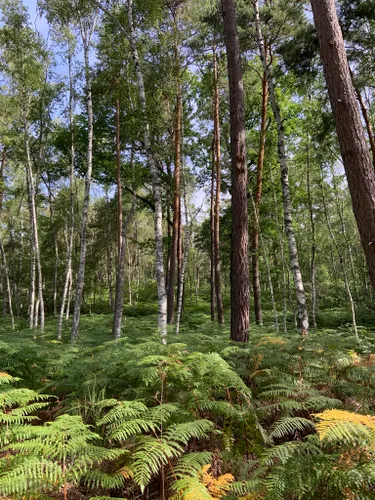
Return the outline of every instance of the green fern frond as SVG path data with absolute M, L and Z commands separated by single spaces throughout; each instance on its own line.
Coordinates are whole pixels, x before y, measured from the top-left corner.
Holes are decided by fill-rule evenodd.
M 311 432 L 315 431 L 315 427 L 313 422 L 311 420 L 300 417 L 284 417 L 277 421 L 272 428 L 270 434 L 270 438 L 284 438 L 289 435 L 289 436 L 293 435 L 297 431 L 302 432 L 307 431 Z
M 124 421 L 130 419 L 135 419 L 146 413 L 148 410 L 147 406 L 140 402 L 136 401 L 118 401 L 111 399 L 113 400 L 106 400 L 104 404 L 98 403 L 102 409 L 108 405 L 112 406 L 112 409 L 101 419 L 97 423 L 98 426 L 104 425 L 115 426 Z
M 140 439 L 136 452 L 133 455 L 133 460 L 132 469 L 134 473 L 134 479 L 141 487 L 147 486 L 151 479 L 152 475 L 158 473 L 162 465 L 166 465 L 170 459 L 177 457 L 183 453 L 183 446 L 175 442 L 171 443 L 149 436 L 145 436 Z
M 164 439 L 171 443 L 181 443 L 186 445 L 190 439 L 195 438 L 200 439 L 206 437 L 208 432 L 212 430 L 214 425 L 211 421 L 203 419 L 197 420 L 180 424 L 173 425 L 168 428 L 164 434 Z
M 185 455 L 181 457 L 173 467 L 173 474 L 171 471 L 171 477 L 182 478 L 186 476 L 192 476 L 196 474 L 201 470 L 203 466 L 210 463 L 212 455 L 210 452 L 193 452 Z

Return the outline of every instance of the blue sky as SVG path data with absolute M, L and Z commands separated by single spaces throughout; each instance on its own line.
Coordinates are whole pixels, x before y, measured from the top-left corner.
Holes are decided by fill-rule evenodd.
M 30 20 L 31 22 L 37 29 L 39 31 L 45 35 L 47 35 L 48 31 L 48 25 L 45 19 L 38 16 L 37 13 L 37 0 L 23 0 L 24 5 L 28 8 L 30 16 Z

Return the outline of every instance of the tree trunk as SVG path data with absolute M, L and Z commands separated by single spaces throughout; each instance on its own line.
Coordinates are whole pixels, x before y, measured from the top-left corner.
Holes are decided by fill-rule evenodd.
M 116 170 L 117 192 L 117 209 L 118 227 L 117 250 L 116 283 L 114 313 L 113 334 L 115 338 L 119 338 L 121 334 L 121 323 L 122 317 L 119 319 L 120 314 L 119 309 L 123 310 L 124 280 L 124 263 L 125 251 L 123 237 L 123 213 L 122 192 L 121 169 L 121 153 L 120 130 L 120 102 L 118 97 L 116 100 Z
M 371 161 L 366 142 L 349 68 L 343 39 L 335 7 L 335 0 L 311 0 L 316 28 L 320 45 L 320 51 L 333 114 L 335 119 L 340 148 L 352 200 L 353 208 L 369 270 L 372 285 L 375 289 L 375 171 Z
M 27 117 L 26 106 L 24 105 L 23 115 L 24 137 L 24 142 L 26 157 L 26 172 L 28 196 L 28 200 L 31 231 L 31 256 L 30 279 L 29 314 L 29 324 L 30 328 L 36 327 L 38 322 L 38 308 L 40 308 L 40 325 L 42 332 L 44 329 L 44 309 L 42 272 L 40 254 L 35 196 L 35 187 L 34 176 L 32 171 L 32 167 L 29 142 L 29 126 Z M 37 301 L 35 301 L 35 285 L 36 271 L 38 276 L 38 290 Z
M 285 335 L 287 332 L 287 291 L 286 267 L 284 245 L 284 230 L 283 225 L 279 223 L 278 210 L 278 204 L 273 175 L 272 169 L 272 165 L 270 165 L 270 177 L 273 197 L 275 220 L 276 226 L 279 239 L 280 253 L 282 268 L 282 273 L 283 281 L 282 279 L 283 291 L 283 331 Z
M 123 219 L 122 193 L 121 170 L 121 154 L 120 131 L 120 106 L 119 99 L 117 99 L 116 106 L 116 161 L 117 169 L 116 169 L 118 200 L 118 250 L 116 272 L 116 284 L 114 310 L 113 331 L 113 335 L 116 339 L 120 338 L 121 334 L 124 300 L 125 274 L 125 256 L 127 247 L 126 240 L 127 228 L 134 214 L 136 203 L 136 195 L 135 190 L 132 197 L 132 205 L 127 217 Z M 134 162 L 134 148 L 132 146 L 130 159 L 134 184 L 135 171 Z
M 229 87 L 231 143 L 232 178 L 231 194 L 232 198 L 232 230 L 231 253 L 231 339 L 240 342 L 247 342 L 249 333 L 249 266 L 248 243 L 248 231 L 247 174 L 245 132 L 244 99 L 244 91 L 236 21 L 235 5 L 234 0 L 221 0 L 227 56 Z
M 87 106 L 88 126 L 87 170 L 85 179 L 84 200 L 83 204 L 80 237 L 80 256 L 76 284 L 76 294 L 74 306 L 72 327 L 71 332 L 71 340 L 74 342 L 77 338 L 80 319 L 83 291 L 87 248 L 87 230 L 89 210 L 92 171 L 93 139 L 93 110 L 91 81 L 90 68 L 90 49 L 91 39 L 96 22 L 96 17 L 91 26 L 87 29 L 81 28 L 83 44 L 84 44 L 84 58 Z
M 250 191 L 255 219 L 254 223 L 257 227 L 257 231 L 259 240 L 260 240 L 263 252 L 263 255 L 267 271 L 268 280 L 270 291 L 271 300 L 274 317 L 274 324 L 276 333 L 279 333 L 279 329 L 278 316 L 277 312 L 273 286 L 270 267 L 269 263 L 268 252 L 262 233 L 260 229 L 258 212 L 257 212 L 254 198 Z
M 259 267 L 259 219 L 260 203 L 262 191 L 262 187 L 263 171 L 266 139 L 267 119 L 268 93 L 268 85 L 266 76 L 264 73 L 262 83 L 262 97 L 261 120 L 260 132 L 259 149 L 257 164 L 257 180 L 254 204 L 255 218 L 258 221 L 253 225 L 252 236 L 252 273 L 254 300 L 254 311 L 256 324 L 263 325 L 263 319 L 261 301 L 261 293 Z
M 263 65 L 263 69 L 267 76 L 271 104 L 277 128 L 278 136 L 278 153 L 281 171 L 281 182 L 283 198 L 284 218 L 285 230 L 289 247 L 290 259 L 298 307 L 298 312 L 301 334 L 304 335 L 308 334 L 309 327 L 308 314 L 306 304 L 306 299 L 301 270 L 299 262 L 298 253 L 293 225 L 292 209 L 289 185 L 289 172 L 286 155 L 284 127 L 276 97 L 274 82 L 271 67 L 267 64 L 264 41 L 261 30 L 258 0 L 253 0 L 257 35 L 261 58 Z
M 69 93 L 69 116 L 70 138 L 70 159 L 69 182 L 69 192 L 70 214 L 69 228 L 67 232 L 67 242 L 65 270 L 65 276 L 58 322 L 57 340 L 61 340 L 62 334 L 62 329 L 65 307 L 66 305 L 66 320 L 69 316 L 70 302 L 70 298 L 72 286 L 72 262 L 73 252 L 75 217 L 74 181 L 75 144 L 74 129 L 74 120 L 73 116 L 74 106 L 74 87 L 72 67 L 72 49 L 69 45 L 68 52 Z
M 160 183 L 159 175 L 151 147 L 150 132 L 150 128 L 147 116 L 147 107 L 144 82 L 143 74 L 140 64 L 136 41 L 136 37 L 133 19 L 133 0 L 128 0 L 128 15 L 130 34 L 130 42 L 135 68 L 137 79 L 140 102 L 143 116 L 145 120 L 144 131 L 144 140 L 147 157 L 148 166 L 151 174 L 155 208 L 154 228 L 155 234 L 156 257 L 155 270 L 158 293 L 158 327 L 163 343 L 166 343 L 167 323 L 167 297 L 165 285 L 163 254 L 163 227 L 162 222 L 163 210 L 162 193 Z
M 170 263 L 168 279 L 167 296 L 167 321 L 169 325 L 174 323 L 176 267 L 178 269 L 179 253 L 180 207 L 181 201 L 180 187 L 181 169 L 181 128 L 182 106 L 181 84 L 179 62 L 179 53 L 177 43 L 174 48 L 175 52 L 176 80 L 176 117 L 174 139 L 175 144 L 174 165 L 174 189 L 173 212 L 173 221 L 172 242 L 170 258 Z
M 317 301 L 316 292 L 316 238 L 315 217 L 312 200 L 311 193 L 311 171 L 310 144 L 310 138 L 308 138 L 307 151 L 307 187 L 308 203 L 310 218 L 311 231 L 312 235 L 311 246 L 310 274 L 311 284 L 311 294 L 312 316 L 313 327 L 317 329 L 316 314 L 316 305 Z
M 16 329 L 15 328 L 14 317 L 12 303 L 12 297 L 10 281 L 9 274 L 9 269 L 7 263 L 5 251 L 3 245 L 2 239 L 0 234 L 0 252 L 2 257 L 3 263 L 4 274 L 6 285 L 6 290 L 8 301 L 8 306 L 9 312 L 11 319 L 12 330 Z M 3 298 L 3 302 L 5 305 L 5 290 L 3 290 L 4 294 Z
M 180 277 L 178 285 L 177 315 L 176 322 L 176 328 L 175 332 L 178 336 L 180 329 L 181 317 L 182 313 L 184 292 L 185 276 L 186 269 L 188 261 L 190 232 L 189 221 L 188 205 L 187 200 L 187 190 L 185 172 L 185 156 L 183 152 L 183 146 L 182 149 L 182 155 L 181 169 L 183 188 L 183 195 L 185 218 L 185 239 L 183 260 L 182 261 Z M 183 135 L 183 131 L 181 135 L 183 142 L 184 133 Z M 183 121 L 182 126 L 183 128 Z M 181 234 L 182 237 L 182 231 Z
M 211 317 L 211 321 L 215 321 L 215 307 L 216 301 L 215 278 L 215 225 L 214 221 L 215 217 L 215 177 L 216 179 L 215 170 L 215 142 L 213 139 L 212 144 L 212 163 L 211 176 L 210 211 L 210 295 Z
M 355 83 L 354 76 L 349 64 L 349 69 L 353 85 L 360 107 L 363 119 L 364 120 L 370 145 L 372 156 L 372 162 L 375 168 L 375 140 L 374 136 L 371 122 L 367 108 L 362 97 L 361 91 Z
M 322 198 L 324 214 L 326 219 L 327 227 L 332 241 L 336 249 L 338 255 L 344 278 L 345 288 L 347 293 L 352 315 L 353 330 L 358 341 L 359 339 L 356 318 L 356 312 L 355 305 L 351 291 L 347 270 L 347 265 L 343 254 L 332 230 L 331 223 L 329 217 L 327 205 L 323 186 L 324 182 L 324 177 L 322 167 L 321 170 L 321 184 L 320 182 Z
M 217 61 L 216 46 L 213 47 L 213 65 L 214 87 L 214 154 L 216 170 L 216 191 L 215 198 L 214 221 L 214 257 L 215 279 L 215 287 L 218 321 L 219 325 L 224 325 L 224 312 L 221 285 L 221 270 L 220 247 L 220 206 L 221 184 L 221 146 L 220 123 L 220 107 L 219 84 L 218 64 Z

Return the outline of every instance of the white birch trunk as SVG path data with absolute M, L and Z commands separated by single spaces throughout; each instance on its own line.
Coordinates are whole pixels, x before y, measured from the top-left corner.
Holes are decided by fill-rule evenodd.
M 81 31 L 84 48 L 85 79 L 86 85 L 87 112 L 88 118 L 88 139 L 87 162 L 87 169 L 85 182 L 84 197 L 81 226 L 80 239 L 80 255 L 76 286 L 76 294 L 74 306 L 72 327 L 71 332 L 71 339 L 73 343 L 78 338 L 78 332 L 82 302 L 87 246 L 87 230 L 91 183 L 92 172 L 93 124 L 93 111 L 90 66 L 90 49 L 91 39 L 96 23 L 96 16 L 90 26 L 85 26 L 81 25 Z
M 65 271 L 65 278 L 59 315 L 57 339 L 61 341 L 62 329 L 65 307 L 66 305 L 66 320 L 69 316 L 69 305 L 70 299 L 69 295 L 72 272 L 72 260 L 74 236 L 74 221 L 75 217 L 74 204 L 74 173 L 75 151 L 74 128 L 73 110 L 74 108 L 74 90 L 72 68 L 72 59 L 71 48 L 69 47 L 68 63 L 69 73 L 69 121 L 71 141 L 70 150 L 69 192 L 70 194 L 70 222 L 67 240 L 66 260 Z
M 271 68 L 267 63 L 263 36 L 261 30 L 258 0 L 253 0 L 255 15 L 255 20 L 258 43 L 264 71 L 267 77 L 271 105 L 277 127 L 278 137 L 278 153 L 281 171 L 281 182 L 283 198 L 284 218 L 285 230 L 289 247 L 290 259 L 294 282 L 295 291 L 298 305 L 298 312 L 301 334 L 308 335 L 309 324 L 304 286 L 301 270 L 299 263 L 297 246 L 293 226 L 292 210 L 289 185 L 289 175 L 285 145 L 285 136 L 284 127 L 276 97 L 274 82 Z
M 142 112 L 145 121 L 144 132 L 144 140 L 147 158 L 147 163 L 151 174 L 153 193 L 155 205 L 154 228 L 155 235 L 156 255 L 155 270 L 158 294 L 158 327 L 163 343 L 166 343 L 167 323 L 167 299 L 165 283 L 165 277 L 163 257 L 163 233 L 162 218 L 163 214 L 162 195 L 158 170 L 156 165 L 151 146 L 150 133 L 150 128 L 147 117 L 147 107 L 144 80 L 139 58 L 136 40 L 133 17 L 133 0 L 128 0 L 128 17 L 130 33 L 130 42 L 137 80 L 139 96 Z
M 24 104 L 23 116 L 24 138 L 24 144 L 26 156 L 26 171 L 28 194 L 28 200 L 31 231 L 31 261 L 29 309 L 29 326 L 32 328 L 37 326 L 38 322 L 38 311 L 40 311 L 40 325 L 42 332 L 44 329 L 44 308 L 42 271 L 40 255 L 36 209 L 35 196 L 35 185 L 34 176 L 32 170 L 32 166 L 29 142 L 29 126 L 27 116 L 26 107 Z M 36 270 L 38 277 L 38 298 L 35 303 L 35 278 Z

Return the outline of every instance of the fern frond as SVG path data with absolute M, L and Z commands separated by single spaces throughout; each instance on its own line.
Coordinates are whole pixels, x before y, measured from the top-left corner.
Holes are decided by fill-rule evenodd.
M 202 469 L 204 465 L 210 463 L 211 458 L 212 454 L 209 452 L 193 452 L 185 455 L 181 457 L 173 467 L 173 476 L 178 478 L 182 478 L 186 476 L 193 476 L 197 474 Z
M 360 440 L 366 440 L 375 438 L 375 417 L 370 415 L 363 415 L 342 410 L 327 410 L 325 411 L 314 415 L 318 420 L 316 427 L 320 440 L 330 443 L 338 443 L 342 442 L 349 443 L 356 443 Z
M 308 431 L 314 431 L 315 429 L 314 423 L 310 420 L 300 417 L 284 417 L 276 422 L 271 430 L 270 437 L 273 438 L 284 438 L 289 435 L 293 435 L 297 431 L 301 432 Z
M 162 466 L 167 464 L 169 460 L 178 456 L 183 453 L 183 447 L 177 443 L 169 443 L 153 437 L 145 436 L 140 439 L 139 445 L 136 451 L 133 455 L 133 460 L 132 469 L 134 473 L 134 480 L 142 487 L 147 486 L 153 474 L 157 474 Z
M 212 430 L 214 424 L 208 420 L 203 419 L 174 425 L 168 428 L 164 434 L 164 438 L 168 440 L 168 442 L 178 443 L 182 443 L 186 445 L 190 439 L 195 438 L 199 439 L 206 437 L 208 432 Z

